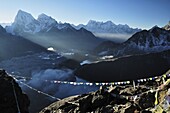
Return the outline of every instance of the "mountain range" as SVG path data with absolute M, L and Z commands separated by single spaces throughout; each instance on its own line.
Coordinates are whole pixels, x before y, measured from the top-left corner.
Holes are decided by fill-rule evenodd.
M 82 52 L 91 51 L 95 48 L 95 52 L 99 55 L 110 55 L 110 54 L 116 57 L 126 55 L 141 54 L 155 52 L 159 52 L 161 51 L 170 49 L 170 31 L 166 30 L 167 29 L 169 24 L 162 28 L 155 26 L 149 30 L 142 30 L 137 28 L 135 29 L 131 28 L 127 25 L 120 25 L 122 24 L 117 25 L 110 21 L 104 22 L 97 22 L 93 20 L 90 20 L 87 25 L 82 25 L 82 24 L 77 26 L 71 25 L 68 23 L 59 23 L 54 19 L 51 17 L 44 14 L 40 14 L 36 20 L 30 13 L 29 13 L 19 10 L 17 14 L 13 23 L 5 28 L 7 32 L 12 34 L 13 36 L 17 36 L 24 37 L 24 38 L 44 47 L 45 48 L 52 47 L 56 50 L 61 50 L 74 51 Z M 128 40 L 120 44 L 109 42 L 108 41 L 104 42 L 105 41 L 101 39 L 96 37 L 93 33 L 110 33 L 133 34 Z
M 19 10 L 16 16 L 14 21 L 11 26 L 7 26 L 6 29 L 7 32 L 17 36 L 21 36 L 33 42 L 45 47 L 45 48 L 52 47 L 56 50 L 61 50 L 59 49 L 65 50 L 69 50 L 67 51 L 74 50 L 86 50 L 86 51 L 93 48 L 102 41 L 100 40 L 102 39 L 97 38 L 90 32 L 83 28 L 77 30 L 74 28 L 68 23 L 59 23 L 54 19 L 51 17 L 44 14 L 39 15 L 37 19 L 36 19 L 30 14 L 21 10 Z
M 125 25 L 119 24 L 117 25 L 115 24 L 111 21 L 101 22 L 93 20 L 90 20 L 86 25 L 80 24 L 76 26 L 75 25 L 71 25 L 73 26 L 77 29 L 84 28 L 90 31 L 95 34 L 101 33 L 105 33 L 120 34 L 133 34 L 142 30 L 137 28 L 133 28 L 129 27 L 126 23 Z

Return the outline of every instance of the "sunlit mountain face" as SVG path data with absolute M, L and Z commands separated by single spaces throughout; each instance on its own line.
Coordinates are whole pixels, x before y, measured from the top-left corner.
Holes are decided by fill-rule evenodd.
M 132 4 L 127 8 L 123 8 L 127 6 L 108 4 L 105 6 L 105 2 L 102 2 L 102 8 L 98 6 L 101 1 L 100 0 L 95 3 L 92 10 L 90 5 L 88 10 L 86 6 L 82 5 L 78 4 L 72 8 L 66 4 L 61 8 L 62 4 L 58 1 L 59 6 L 55 3 L 51 1 L 48 4 L 48 8 L 43 7 L 43 3 L 42 5 L 43 9 L 34 11 L 28 10 L 17 10 L 16 14 L 13 18 L 12 23 L 8 24 L 1 22 L 0 27 L 0 68 L 5 69 L 9 75 L 13 77 L 18 82 L 20 87 L 28 96 L 30 100 L 30 113 L 36 113 L 53 102 L 58 101 L 56 98 L 62 99 L 71 96 L 85 94 L 97 90 L 102 85 L 106 83 L 108 84 L 120 81 L 134 81 L 140 85 L 137 81 L 139 79 L 154 77 L 163 74 L 170 69 L 170 22 L 162 27 L 161 26 L 161 22 L 156 19 L 158 18 L 150 19 L 151 14 L 148 15 L 148 12 L 143 13 L 137 9 L 144 9 L 142 8 L 137 8 Z M 61 17 L 66 19 L 65 14 L 70 21 L 60 22 Z M 75 9 L 77 10 L 73 13 L 64 12 L 68 7 L 70 11 Z M 119 13 L 115 12 L 121 7 L 121 10 L 127 13 Z M 55 4 L 55 15 L 51 10 L 54 6 Z M 86 20 L 87 24 L 85 22 L 78 20 L 82 18 Z M 130 14 L 135 14 L 135 19 L 128 19 L 134 16 Z M 75 24 L 71 19 L 81 23 Z M 139 22 L 143 20 L 147 20 L 144 24 Z M 148 17 L 147 19 L 142 18 L 141 15 Z M 153 5 L 148 2 L 151 6 L 154 9 Z M 12 14 L 8 13 L 6 15 L 10 16 Z M 76 102 L 72 104 L 77 106 Z M 66 1 L 71 5 L 70 1 Z M 90 4 L 94 4 L 93 0 Z M 39 4 L 36 8 L 39 9 Z M 111 9 L 116 7 L 116 10 Z M 153 19 L 153 22 L 148 21 Z M 82 4 L 85 2 L 81 0 Z M 98 11 L 94 13 L 95 9 Z M 75 16 L 74 19 L 71 15 Z M 156 26 L 157 23 L 160 26 Z M 75 15 L 79 14 L 78 17 Z M 14 4 L 13 1 L 10 2 Z

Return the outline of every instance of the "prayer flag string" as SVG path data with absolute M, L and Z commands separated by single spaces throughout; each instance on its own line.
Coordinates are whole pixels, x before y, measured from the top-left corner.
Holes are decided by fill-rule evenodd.
M 69 81 L 53 80 L 43 80 L 38 78 L 26 77 L 14 75 L 10 75 L 20 80 L 21 81 L 33 80 L 34 79 L 40 80 L 45 82 L 49 82 L 55 84 L 63 84 L 78 85 L 95 86 L 93 85 L 98 86 L 104 86 L 117 85 L 121 85 L 134 84 L 135 86 L 135 83 L 143 83 L 148 81 L 152 81 L 158 79 L 158 78 L 162 79 L 163 82 L 165 82 L 165 78 L 169 78 L 170 76 L 170 74 L 166 74 L 168 75 L 158 76 L 146 78 L 135 80 L 129 81 L 131 80 L 126 81 L 116 82 L 87 82 L 73 81 Z

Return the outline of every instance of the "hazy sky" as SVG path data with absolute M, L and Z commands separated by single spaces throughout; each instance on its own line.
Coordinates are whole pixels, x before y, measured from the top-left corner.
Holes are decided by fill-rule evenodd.
M 44 13 L 51 16 L 57 20 L 57 21 L 73 23 L 74 24 L 78 24 L 82 23 L 85 24 L 90 20 L 105 21 L 110 20 L 116 24 L 127 24 L 133 27 L 145 28 L 149 28 L 155 25 L 157 25 L 161 27 L 168 23 L 170 19 L 170 0 L 0 0 L 0 23 L 7 22 L 12 22 L 14 19 L 16 14 L 19 9 L 31 13 L 36 19 L 39 14 Z

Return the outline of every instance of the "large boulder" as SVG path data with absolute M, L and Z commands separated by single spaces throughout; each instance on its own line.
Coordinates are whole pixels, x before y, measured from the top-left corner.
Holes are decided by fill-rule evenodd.
M 0 112 L 3 113 L 19 113 L 19 111 L 20 109 L 20 112 L 23 113 L 29 113 L 29 110 L 28 110 L 30 103 L 28 96 L 22 92 L 21 88 L 19 87 L 18 83 L 16 83 L 14 79 L 5 72 L 5 70 L 0 70 Z M 19 110 L 18 110 L 17 105 L 17 100 L 19 105 L 19 107 L 18 105 L 19 109 Z M 16 93 L 16 98 L 15 96 Z

